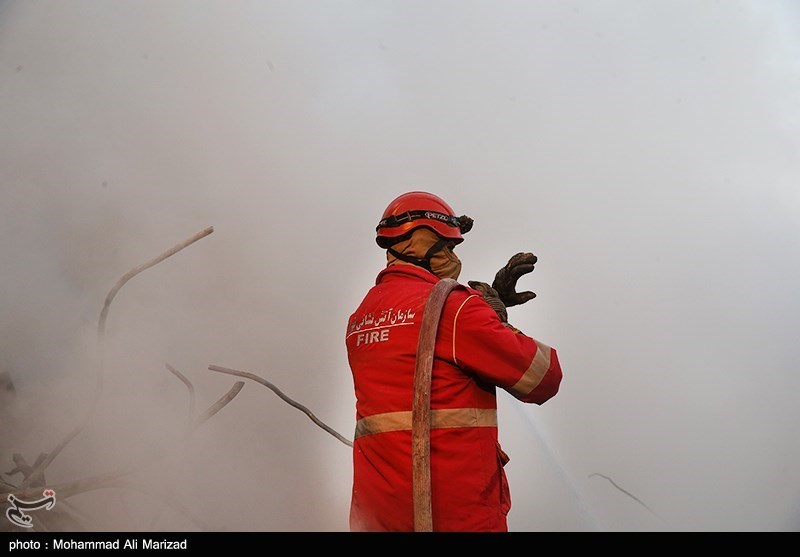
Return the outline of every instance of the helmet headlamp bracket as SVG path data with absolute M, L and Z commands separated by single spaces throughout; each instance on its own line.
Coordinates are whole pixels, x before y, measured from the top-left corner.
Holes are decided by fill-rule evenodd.
M 398 215 L 392 215 L 381 220 L 376 228 L 378 231 L 383 228 L 392 228 L 417 219 L 430 219 L 438 221 L 448 226 L 457 227 L 463 233 L 469 232 L 473 225 L 474 220 L 465 215 L 458 217 L 434 211 L 426 210 L 418 210 L 414 211 L 407 211 Z

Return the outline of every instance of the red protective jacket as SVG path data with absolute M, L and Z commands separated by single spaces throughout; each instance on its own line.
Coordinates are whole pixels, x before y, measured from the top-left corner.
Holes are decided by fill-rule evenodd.
M 555 349 L 505 326 L 478 292 L 461 284 L 449 294 L 443 310 L 435 348 L 431 391 L 431 476 L 433 529 L 437 531 L 506 531 L 510 497 L 503 466 L 507 460 L 498 443 L 495 387 L 501 387 L 523 402 L 541 404 L 557 394 L 562 375 Z M 351 531 L 413 531 L 411 416 L 417 343 L 426 299 L 439 277 L 414 265 L 393 265 L 384 269 L 356 311 L 350 317 L 346 334 L 346 345 L 355 387 L 357 418 L 353 456 L 354 473 L 350 517 Z

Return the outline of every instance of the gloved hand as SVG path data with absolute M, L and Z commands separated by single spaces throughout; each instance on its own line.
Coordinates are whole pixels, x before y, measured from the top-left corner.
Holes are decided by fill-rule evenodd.
M 536 297 L 535 293 L 530 291 L 516 292 L 516 284 L 519 278 L 523 275 L 532 272 L 537 261 L 537 257 L 531 253 L 518 253 L 511 257 L 507 264 L 501 269 L 497 273 L 491 286 L 506 308 L 522 304 Z
M 486 283 L 477 281 L 468 281 L 468 285 L 472 288 L 479 291 L 482 295 L 485 301 L 494 309 L 503 324 L 507 324 L 508 320 L 506 307 L 499 297 L 497 292 L 493 287 Z

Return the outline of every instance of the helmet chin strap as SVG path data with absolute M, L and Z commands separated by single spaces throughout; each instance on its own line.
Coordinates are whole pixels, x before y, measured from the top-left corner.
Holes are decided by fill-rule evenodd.
M 418 266 L 432 273 L 433 273 L 431 266 L 431 259 L 448 244 L 448 240 L 440 239 L 428 249 L 423 258 L 417 258 L 399 252 L 390 247 L 386 250 L 392 255 L 398 259 Z

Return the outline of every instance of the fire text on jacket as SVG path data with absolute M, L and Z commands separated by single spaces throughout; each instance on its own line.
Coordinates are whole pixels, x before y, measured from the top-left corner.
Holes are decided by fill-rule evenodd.
M 368 344 L 378 342 L 384 342 L 389 340 L 389 328 L 383 328 L 381 329 L 358 333 L 356 337 L 356 346 L 360 346 L 362 344 Z
M 356 334 L 356 347 L 368 344 L 388 341 L 391 327 L 414 325 L 415 312 L 410 309 L 396 311 L 394 307 L 388 309 L 379 309 L 373 312 L 368 312 L 362 315 L 357 314 L 352 316 L 348 326 L 347 338 Z

